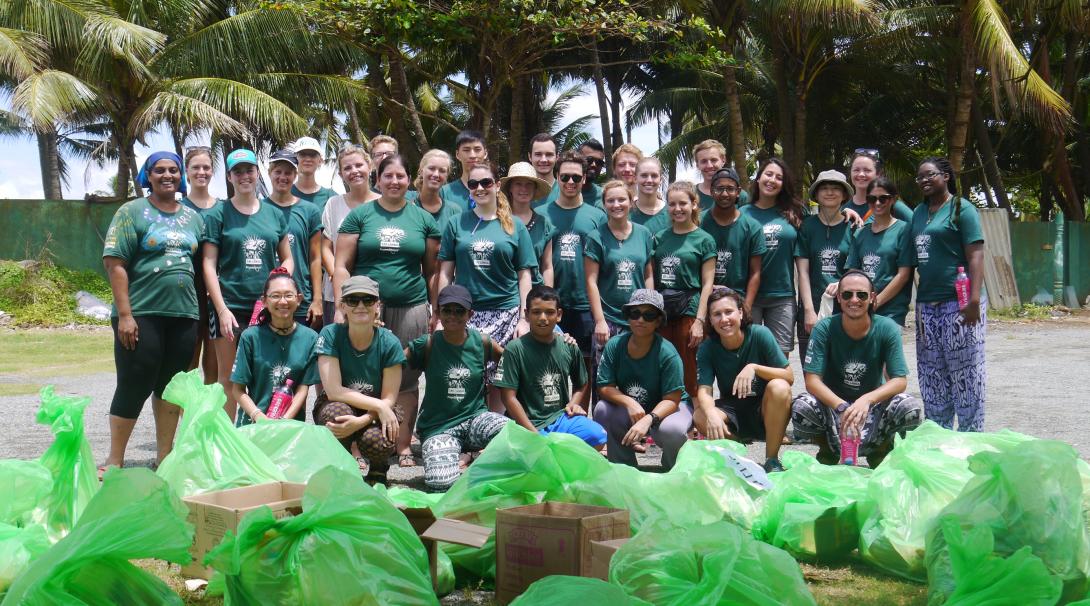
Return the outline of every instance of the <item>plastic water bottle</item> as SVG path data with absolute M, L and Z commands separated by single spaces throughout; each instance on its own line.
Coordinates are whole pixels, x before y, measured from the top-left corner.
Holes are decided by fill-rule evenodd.
M 264 310 L 265 306 L 261 299 L 257 299 L 255 302 L 248 326 L 254 326 L 258 325 L 261 312 Z
M 284 384 L 274 390 L 266 414 L 269 419 L 277 419 L 281 418 L 291 405 L 293 398 L 293 380 L 287 379 Z
M 858 452 L 860 441 L 860 435 L 855 425 L 850 425 L 841 437 L 841 458 L 840 463 L 853 466 L 858 464 Z
M 958 269 L 954 284 L 958 302 L 960 309 L 964 309 L 969 303 L 970 291 L 970 280 L 965 271 L 964 267 L 958 265 Z

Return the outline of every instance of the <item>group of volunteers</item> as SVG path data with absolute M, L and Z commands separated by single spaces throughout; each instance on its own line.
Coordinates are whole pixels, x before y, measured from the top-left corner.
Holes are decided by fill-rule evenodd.
M 983 239 L 976 207 L 957 195 L 956 176 L 946 159 L 928 158 L 918 165 L 916 180 L 925 198 L 913 211 L 901 200 L 896 183 L 883 175 L 877 149 L 856 149 L 848 176 L 835 170 L 822 171 L 809 187 L 812 213 L 787 166 L 778 158 L 763 159 L 747 192 L 719 141 L 703 141 L 692 150 L 702 181 L 663 184 L 661 163 L 627 143 L 606 158 L 602 145 L 591 139 L 573 151 L 562 151 L 548 133 L 532 137 L 528 157 L 501 172 L 490 162 L 487 141 L 479 132 L 462 131 L 452 155 L 432 149 L 411 167 L 388 135 L 340 148 L 335 159 L 344 195 L 318 184 L 315 173 L 325 162 L 324 148 L 310 137 L 272 155 L 265 167 L 272 185 L 266 197 L 255 152 L 238 148 L 225 157 L 232 197 L 220 200 L 208 193 L 214 162 L 209 147 L 151 154 L 138 177 L 148 195 L 121 206 L 105 236 L 104 262 L 113 291 L 117 387 L 110 410 L 111 448 L 104 466 L 122 466 L 127 443 L 144 401 L 152 394 L 159 461 L 170 452 L 180 410 L 161 396 L 175 373 L 202 366 L 206 382 L 224 386 L 227 413 L 239 426 L 277 416 L 305 421 L 310 386 L 318 387 L 310 419 L 326 427 L 356 458 L 369 481 L 383 481 L 392 460 L 403 467 L 416 465 L 411 442 L 418 437 L 427 487 L 446 490 L 508 422 L 536 432 L 573 434 L 618 463 L 634 465 L 649 439 L 662 448 L 662 467 L 671 468 L 684 441 L 697 437 L 766 441 L 766 471 L 780 471 L 779 450 L 789 440 L 815 442 L 821 462 L 835 463 L 845 430 L 861 436 L 860 452 L 875 466 L 892 447 L 893 437 L 928 419 L 971 432 L 983 429 L 985 301 L 983 290 Z M 915 277 L 917 370 L 922 399 L 908 395 L 902 337 Z M 793 396 L 789 359 L 797 337 L 806 390 Z M 275 391 L 288 389 L 293 399 L 281 416 L 268 408 Z M 961 267 L 970 277 L 968 303 L 959 300 L 954 283 Z

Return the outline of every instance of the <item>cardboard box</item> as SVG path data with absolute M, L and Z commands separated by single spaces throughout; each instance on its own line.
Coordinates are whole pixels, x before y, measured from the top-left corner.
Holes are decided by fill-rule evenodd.
M 243 517 L 251 511 L 267 505 L 277 519 L 301 514 L 301 501 L 306 485 L 301 483 L 277 482 L 205 493 L 182 499 L 189 509 L 188 521 L 195 526 L 195 538 L 190 550 L 193 561 L 181 569 L 182 577 L 209 579 L 213 570 L 204 566 L 202 561 L 206 553 L 218 545 L 228 530 L 236 531 Z
M 410 524 L 420 537 L 428 553 L 430 573 L 433 587 L 438 591 L 437 563 L 438 559 L 438 542 L 445 542 L 477 548 L 482 547 L 493 533 L 491 528 L 449 518 L 436 518 L 430 508 L 416 508 L 400 507 Z
M 499 604 L 508 604 L 536 580 L 551 575 L 590 576 L 592 568 L 591 542 L 626 538 L 630 536 L 629 512 L 622 509 L 556 502 L 547 502 L 528 506 L 498 510 L 496 525 L 496 597 Z
M 591 557 L 591 568 L 590 572 L 587 576 L 600 579 L 608 582 L 608 575 L 610 563 L 615 552 L 623 545 L 630 540 L 627 538 L 602 541 L 591 541 L 590 545 Z

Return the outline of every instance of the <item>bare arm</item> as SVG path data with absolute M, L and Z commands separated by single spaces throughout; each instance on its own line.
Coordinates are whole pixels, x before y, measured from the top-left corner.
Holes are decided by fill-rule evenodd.
M 377 398 L 360 393 L 343 385 L 339 360 L 333 356 L 319 355 L 318 361 L 319 372 L 328 400 L 342 402 L 356 409 L 376 413 L 383 407 L 392 408 L 396 399 L 396 391 L 393 399 L 388 401 L 383 398 Z
M 335 257 L 333 247 L 333 241 L 323 234 L 321 240 L 321 260 L 323 269 L 332 279 L 335 269 Z
M 696 320 L 692 325 L 690 331 L 690 336 L 688 345 L 690 349 L 694 349 L 699 346 L 704 336 L 704 320 L 706 317 L 708 302 L 714 284 L 715 258 L 711 258 L 703 262 L 701 268 L 701 287 L 696 315 Z
M 295 261 L 292 257 L 287 234 L 278 241 L 277 252 L 280 262 L 280 266 L 284 267 L 289 274 L 294 274 Z
M 139 338 L 138 327 L 132 315 L 131 305 L 129 295 L 129 281 L 125 261 L 118 257 L 107 256 L 102 258 L 113 294 L 118 316 L 118 338 L 124 348 L 131 351 L 135 349 Z
M 437 313 L 437 300 L 438 290 L 435 288 L 436 282 L 435 278 L 439 265 L 437 257 L 439 248 L 439 240 L 431 238 L 426 240 L 425 253 L 422 262 L 422 267 L 428 292 L 428 301 L 432 308 L 434 313 Z
M 815 373 L 804 372 L 804 379 L 806 390 L 821 403 L 830 408 L 835 408 L 845 400 L 833 392 L 824 382 L 821 376 Z
M 539 268 L 542 278 L 544 284 L 551 287 L 554 285 L 554 271 L 552 257 L 553 244 L 551 240 L 546 242 L 539 264 Z
M 519 319 L 514 336 L 517 338 L 529 332 L 529 325 L 525 315 L 524 303 L 531 287 L 532 279 L 530 269 L 520 269 L 518 273 L 519 303 Z
M 530 421 L 526 413 L 524 408 L 518 400 L 515 389 L 505 387 L 501 389 L 501 399 L 508 413 L 508 416 L 520 426 L 536 433 L 537 430 Z
M 762 264 L 762 255 L 750 256 L 749 263 L 749 276 L 747 281 L 745 301 L 747 308 L 752 309 L 760 287 Z
M 340 294 L 342 285 L 351 275 L 351 271 L 355 264 L 359 234 L 339 233 L 338 237 L 334 262 L 334 272 L 331 277 L 333 290 L 333 300 L 335 304 L 340 304 Z M 335 321 L 341 321 L 342 317 L 339 305 L 335 305 Z
M 296 385 L 293 395 L 292 403 L 282 416 L 285 419 L 294 419 L 301 409 L 305 406 L 309 392 L 309 386 L 304 384 Z
M 223 298 L 217 272 L 219 246 L 206 242 L 203 246 L 202 268 L 204 273 L 206 289 L 213 308 L 216 313 L 221 336 L 231 341 L 235 340 L 234 333 L 237 323 L 233 315 L 227 307 Z
M 322 243 L 323 237 L 320 230 L 312 235 L 309 242 L 310 262 L 309 266 L 312 292 L 312 301 L 310 309 L 308 311 L 308 320 L 312 322 L 317 319 L 321 318 L 323 314 L 322 273 Z
M 880 308 L 896 296 L 909 282 L 911 278 L 912 271 L 912 267 L 900 267 L 895 276 L 886 287 L 876 295 L 875 302 L 875 308 Z
M 592 317 L 595 324 L 594 331 L 594 337 L 600 346 L 603 346 L 608 339 L 609 334 L 608 325 L 603 311 L 598 283 L 599 263 L 588 257 L 584 257 L 585 287 Z
M 255 422 L 267 419 L 267 416 L 257 406 L 248 393 L 246 385 L 232 382 L 231 387 L 232 396 L 237 401 L 240 408 Z
M 643 280 L 644 284 L 644 288 L 651 289 L 653 290 L 655 288 L 654 281 L 654 269 L 652 261 L 648 261 L 645 266 Z

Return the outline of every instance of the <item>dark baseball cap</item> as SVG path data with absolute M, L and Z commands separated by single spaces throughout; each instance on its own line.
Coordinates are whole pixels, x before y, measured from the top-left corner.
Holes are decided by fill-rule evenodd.
M 468 310 L 472 308 L 472 297 L 468 290 L 463 286 L 456 284 L 450 284 L 439 292 L 437 304 L 440 306 L 451 303 L 459 305 Z

